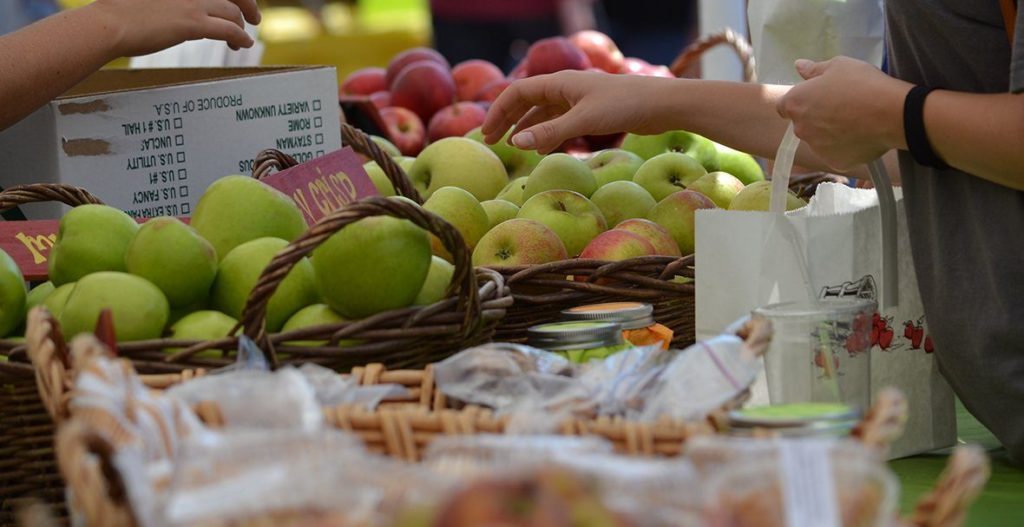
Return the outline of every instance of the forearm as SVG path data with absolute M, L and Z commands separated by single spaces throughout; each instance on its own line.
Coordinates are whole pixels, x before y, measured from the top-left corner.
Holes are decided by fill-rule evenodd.
M 663 82 L 662 92 L 656 112 L 655 126 L 661 131 L 684 129 L 694 132 L 720 143 L 756 156 L 773 159 L 789 122 L 780 117 L 776 108 L 777 103 L 790 87 L 784 86 L 717 81 L 689 80 L 680 79 Z M 810 169 L 834 172 L 806 144 L 801 144 L 795 160 L 796 164 Z M 862 167 L 847 173 L 860 177 L 866 177 L 866 171 Z
M 925 126 L 930 143 L 940 158 L 953 167 L 981 178 L 1018 190 L 1024 190 L 1024 108 L 1024 95 L 1010 94 L 975 94 L 938 90 L 931 93 L 926 100 L 924 108 Z M 905 139 L 900 138 L 896 148 L 906 149 Z
M 30 114 L 36 109 L 67 90 L 114 58 L 118 28 L 99 11 L 88 6 L 82 8 L 57 14 L 11 34 L 0 37 L 0 131 Z M 68 51 L 68 46 L 74 46 L 73 52 Z

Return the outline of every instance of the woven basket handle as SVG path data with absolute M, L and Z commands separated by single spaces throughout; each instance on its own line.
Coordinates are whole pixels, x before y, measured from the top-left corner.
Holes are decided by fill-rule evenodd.
M 460 233 L 446 221 L 416 205 L 401 200 L 381 197 L 370 197 L 346 205 L 325 216 L 300 237 L 279 252 L 266 267 L 248 299 L 240 320 L 245 335 L 254 340 L 264 350 L 272 364 L 277 365 L 276 353 L 265 329 L 265 319 L 267 306 L 271 297 L 293 266 L 334 234 L 346 226 L 365 218 L 376 216 L 388 216 L 408 220 L 438 237 L 446 249 L 452 254 L 455 270 L 447 291 L 449 296 L 453 293 L 458 295 L 457 306 L 466 314 L 462 325 L 467 332 L 473 323 L 478 323 L 481 311 L 476 277 L 471 262 L 471 254 Z
M 355 151 L 368 157 L 375 161 L 381 168 L 394 187 L 397 194 L 411 199 L 417 203 L 422 204 L 423 199 L 401 167 L 364 132 L 346 123 L 341 123 L 341 134 L 343 143 L 352 147 Z M 291 156 L 275 149 L 267 149 L 259 153 L 255 160 L 253 171 L 253 178 L 262 179 L 276 171 L 284 170 L 299 165 L 298 161 Z
M 956 448 L 950 458 L 934 489 L 918 501 L 909 522 L 916 527 L 957 527 L 963 524 L 968 510 L 983 489 L 990 476 L 990 465 L 988 457 L 979 445 L 965 445 Z
M 71 387 L 71 374 L 72 366 L 69 352 L 58 321 L 45 307 L 37 306 L 29 312 L 26 324 L 26 351 L 35 371 L 36 383 L 40 398 L 53 420 L 59 423 L 68 416 L 68 400 Z
M 106 437 L 79 419 L 73 419 L 60 426 L 56 435 L 56 454 L 61 474 L 72 492 L 74 504 L 89 525 L 100 525 L 117 527 L 135 525 L 129 506 L 125 485 L 113 462 L 115 447 Z
M 744 82 L 756 82 L 755 60 L 752 47 L 743 36 L 730 28 L 726 28 L 722 31 L 703 36 L 686 47 L 669 67 L 674 76 L 680 77 L 689 66 L 696 61 L 708 50 L 721 44 L 727 44 L 735 51 L 744 68 Z
M 38 184 L 21 185 L 8 188 L 0 192 L 0 211 L 5 211 L 26 204 L 40 202 L 57 201 L 73 207 L 85 204 L 103 204 L 100 199 L 82 188 L 64 184 L 57 184 L 42 183 Z

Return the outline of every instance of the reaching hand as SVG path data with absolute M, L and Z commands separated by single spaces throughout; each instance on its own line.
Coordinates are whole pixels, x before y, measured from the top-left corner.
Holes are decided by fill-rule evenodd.
M 813 150 L 823 161 L 835 170 L 847 170 L 876 159 L 889 150 L 899 147 L 903 140 L 902 112 L 904 99 L 911 85 L 889 77 L 870 64 L 846 57 L 837 57 L 827 61 L 816 63 L 805 60 L 796 61 L 797 70 L 805 80 L 791 88 L 778 103 L 778 112 L 784 118 L 792 120 L 795 134 Z
M 115 35 L 116 56 L 136 56 L 155 52 L 189 40 L 212 39 L 225 41 L 232 49 L 252 47 L 254 41 L 244 30 L 244 21 L 255 24 L 260 22 L 260 14 L 255 0 L 98 0 L 84 9 L 90 9 L 101 18 L 98 22 Z
M 661 133 L 655 118 L 660 112 L 659 102 L 664 99 L 657 91 L 676 81 L 672 79 L 575 71 L 563 71 L 554 74 L 537 76 L 517 81 L 507 88 L 491 106 L 482 129 L 488 143 L 496 143 L 514 124 L 516 132 L 512 139 L 513 144 L 523 149 L 534 149 L 542 153 L 551 152 L 568 139 L 585 135 L 601 135 L 626 131 L 640 133 Z

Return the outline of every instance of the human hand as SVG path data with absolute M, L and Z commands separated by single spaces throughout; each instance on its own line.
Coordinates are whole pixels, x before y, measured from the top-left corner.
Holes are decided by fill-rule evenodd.
M 834 170 L 845 171 L 874 160 L 887 151 L 905 146 L 902 118 L 903 101 L 912 85 L 888 76 L 870 64 L 847 57 L 837 57 L 818 63 L 801 59 L 796 62 L 797 71 L 806 80 L 792 87 L 779 101 L 777 109 L 781 116 L 793 122 L 795 135 L 804 142 Z
M 655 118 L 660 112 L 658 90 L 674 79 L 576 71 L 563 71 L 557 73 L 532 77 L 516 81 L 501 94 L 489 109 L 482 131 L 488 143 L 496 143 L 513 124 L 517 133 L 512 137 L 512 144 L 524 149 L 534 149 L 542 153 L 550 153 L 566 140 L 585 135 L 602 135 L 626 131 L 651 134 L 661 132 Z
M 97 0 L 85 8 L 96 17 L 94 23 L 103 24 L 114 36 L 114 56 L 137 56 L 156 52 L 186 41 L 208 38 L 226 42 L 231 49 L 247 48 L 253 45 L 253 40 L 244 30 L 244 21 L 257 25 L 261 17 L 255 0 Z

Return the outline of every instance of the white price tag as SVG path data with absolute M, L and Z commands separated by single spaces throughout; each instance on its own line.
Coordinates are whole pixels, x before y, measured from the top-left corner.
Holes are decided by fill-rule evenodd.
M 834 443 L 828 440 L 798 439 L 796 440 L 780 440 L 779 447 L 780 474 L 785 508 L 786 523 L 787 527 L 840 527 L 840 521 L 836 499 L 830 452 Z

